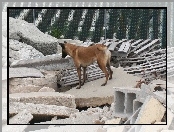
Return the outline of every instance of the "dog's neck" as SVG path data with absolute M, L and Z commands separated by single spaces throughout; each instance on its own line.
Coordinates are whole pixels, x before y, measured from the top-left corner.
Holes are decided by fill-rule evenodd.
M 64 46 L 66 47 L 66 51 L 69 56 L 73 57 L 75 53 L 75 51 L 78 47 L 78 46 L 71 44 L 68 43 Z

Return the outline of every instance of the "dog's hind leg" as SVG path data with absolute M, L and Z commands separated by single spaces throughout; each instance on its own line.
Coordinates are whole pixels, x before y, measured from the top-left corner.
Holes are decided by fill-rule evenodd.
M 81 85 L 83 86 L 85 82 L 86 78 L 86 67 L 83 67 L 83 81 Z
M 113 71 L 111 69 L 110 65 L 110 61 L 108 61 L 106 65 L 108 70 L 109 70 L 109 75 L 110 73 L 109 78 L 110 81 L 112 78 Z
M 79 79 L 79 86 L 76 88 L 79 89 L 81 88 L 81 67 L 78 67 L 77 70 L 78 75 Z
M 106 68 L 106 64 L 101 61 L 97 60 L 97 62 L 99 66 L 100 69 L 105 73 L 105 77 L 106 77 L 105 83 L 104 83 L 100 86 L 105 86 L 106 85 L 108 80 L 109 74 Z

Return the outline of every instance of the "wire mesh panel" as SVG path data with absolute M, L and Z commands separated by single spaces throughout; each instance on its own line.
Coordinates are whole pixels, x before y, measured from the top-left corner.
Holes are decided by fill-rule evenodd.
M 21 18 L 30 23 L 34 23 L 43 33 L 47 32 L 51 35 L 57 38 L 61 38 L 62 36 L 66 39 L 78 39 L 81 41 L 85 41 L 89 40 L 96 43 L 99 42 L 101 37 L 106 37 L 107 39 L 111 39 L 115 38 L 120 40 L 123 39 L 144 39 L 142 40 L 149 39 L 161 39 L 161 46 L 164 48 L 166 45 L 166 21 L 167 13 L 166 9 L 158 8 L 150 9 L 132 8 L 134 9 L 128 8 L 123 9 L 117 8 L 110 8 L 112 9 L 106 8 L 107 9 L 101 8 L 87 8 L 89 9 L 81 8 L 60 8 L 62 9 L 56 8 L 51 9 L 46 8 L 40 9 L 42 8 L 27 9 L 29 10 L 17 8 L 9 9 L 9 17 L 19 18 L 20 15 L 25 15 Z

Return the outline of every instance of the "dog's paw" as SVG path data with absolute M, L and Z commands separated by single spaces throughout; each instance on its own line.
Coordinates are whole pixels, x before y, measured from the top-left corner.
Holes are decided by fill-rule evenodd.
M 113 78 L 111 77 L 108 79 L 111 80 Z
M 82 87 L 78 86 L 77 85 L 76 89 L 80 89 Z
M 105 83 L 100 86 L 105 86 L 107 84 Z

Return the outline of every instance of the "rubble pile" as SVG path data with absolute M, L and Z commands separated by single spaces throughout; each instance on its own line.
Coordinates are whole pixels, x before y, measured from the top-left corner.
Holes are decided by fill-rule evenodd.
M 9 79 L 9 113 L 7 113 L 7 108 L 3 107 L 3 125 L 2 129 L 5 131 L 16 130 L 16 128 L 8 127 L 5 123 L 8 119 L 10 124 L 50 124 L 50 126 L 43 131 L 79 130 L 79 132 L 88 130 L 93 131 L 111 132 L 114 131 L 127 132 L 125 131 L 134 132 L 146 130 L 150 131 L 148 126 L 130 126 L 130 124 L 167 124 L 164 126 L 154 127 L 154 130 L 164 130 L 173 128 L 174 114 L 174 102 L 173 104 L 174 85 L 170 84 L 167 88 L 165 79 L 166 71 L 166 49 L 159 49 L 160 44 L 160 40 L 133 40 L 101 39 L 100 43 L 107 45 L 112 54 L 112 63 L 113 77 L 106 86 L 102 87 L 101 86 L 105 79 L 103 74 L 96 63 L 89 66 L 87 72 L 87 81 L 81 89 L 76 89 L 75 87 L 78 82 L 77 73 L 73 61 L 70 57 L 63 59 L 60 55 L 61 48 L 56 43 L 65 41 L 79 45 L 86 46 L 90 46 L 94 42 L 81 42 L 80 40 L 62 39 L 53 38 L 49 35 L 45 35 L 32 26 L 33 31 L 28 28 L 29 25 L 24 21 L 12 19 L 10 18 L 11 27 L 15 27 L 16 23 L 21 24 L 23 28 L 19 29 L 15 28 L 10 31 L 10 37 L 12 44 L 14 43 L 21 48 L 22 45 L 37 54 L 22 54 L 22 52 L 26 52 L 26 50 L 19 50 L 22 55 L 28 56 L 22 58 L 18 57 L 10 63 L 9 70 L 9 78 L 2 79 L 7 83 L 7 79 Z M 51 126 L 51 124 L 100 124 L 89 128 L 74 126 Z M 166 106 L 166 90 L 169 98 L 169 107 Z M 29 126 L 25 125 L 19 128 L 21 131 L 25 131 Z M 106 125 L 108 124 L 129 124 L 124 126 Z M 39 39 L 37 42 L 37 36 L 43 35 L 44 40 Z M 1 105 L 6 106 L 7 102 L 4 98 Z M 173 49 L 171 49 L 170 57 L 171 63 L 172 61 Z M 172 62 L 170 68 L 172 78 Z M 9 119 L 4 115 L 9 114 Z M 43 41 L 48 42 L 48 44 L 43 43 Z M 44 130 L 37 130 L 38 132 Z M 9 53 L 13 56 L 12 52 Z M 166 115 L 166 109 L 168 110 Z

